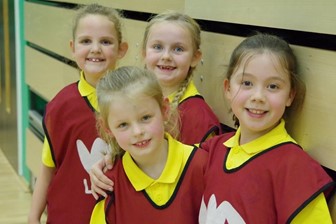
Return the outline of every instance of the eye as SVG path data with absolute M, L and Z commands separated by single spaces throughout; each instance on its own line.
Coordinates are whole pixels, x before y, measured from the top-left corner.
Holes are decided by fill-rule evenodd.
M 122 129 L 126 128 L 128 125 L 126 122 L 122 122 L 124 123 L 120 123 L 117 127 L 117 128 Z
M 154 44 L 153 47 L 153 49 L 157 50 L 161 50 L 162 48 L 163 47 L 159 44 Z
M 101 44 L 107 46 L 112 44 L 112 41 L 108 40 L 103 40 L 102 39 Z
M 148 121 L 153 117 L 150 115 L 145 115 L 142 117 L 142 121 Z
M 87 45 L 91 43 L 91 40 L 89 39 L 83 39 L 78 42 L 85 45 Z
M 253 85 L 251 81 L 242 81 L 241 84 L 243 86 L 248 86 L 246 87 L 251 86 Z
M 174 52 L 180 53 L 184 51 L 185 50 L 181 47 L 175 47 Z
M 268 84 L 268 89 L 274 90 L 279 89 L 279 85 L 275 84 L 270 84 L 269 86 Z

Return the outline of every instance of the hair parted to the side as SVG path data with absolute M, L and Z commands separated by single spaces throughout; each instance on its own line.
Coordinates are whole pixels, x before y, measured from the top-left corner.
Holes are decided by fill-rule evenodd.
M 121 11 L 117 11 L 117 10 L 112 8 L 103 6 L 96 3 L 92 3 L 94 4 L 85 5 L 81 6 L 77 9 L 76 16 L 74 17 L 72 29 L 72 36 L 73 40 L 75 39 L 76 35 L 76 33 L 79 21 L 83 18 L 89 15 L 97 15 L 106 16 L 114 25 L 118 36 L 118 40 L 119 44 L 121 43 L 123 38 L 122 33 L 122 23 L 121 21 L 122 15 Z
M 248 37 L 239 44 L 234 50 L 231 56 L 226 75 L 226 77 L 229 81 L 232 75 L 241 64 L 243 61 L 247 61 L 254 56 L 259 54 L 268 53 L 272 55 L 279 63 L 282 67 L 283 71 L 289 76 L 290 80 L 291 90 L 295 92 L 295 97 L 290 107 L 286 107 L 286 109 L 283 118 L 287 119 L 294 113 L 298 112 L 302 107 L 304 101 L 306 89 L 304 83 L 301 79 L 298 73 L 298 69 L 297 60 L 292 49 L 286 41 L 279 37 L 274 35 L 263 33 L 256 33 L 255 35 Z M 239 126 L 239 121 L 234 115 L 233 117 L 236 126 Z
M 114 138 L 109 135 L 108 119 L 109 110 L 113 97 L 116 93 L 125 92 L 124 94 L 138 96 L 138 94 L 142 94 L 146 96 L 151 97 L 156 100 L 160 107 L 163 108 L 164 97 L 160 86 L 155 75 L 150 71 L 146 69 L 133 66 L 125 66 L 109 72 L 102 78 L 101 78 L 96 87 L 99 108 L 100 112 L 96 114 L 97 120 L 97 129 L 99 134 L 110 146 L 112 150 L 112 157 L 113 161 L 124 154 L 124 150 L 120 148 L 120 147 Z M 179 132 L 179 118 L 178 111 L 170 108 L 167 120 L 164 123 L 166 133 L 167 132 L 175 138 L 178 138 Z
M 149 34 L 153 25 L 158 23 L 165 22 L 170 22 L 175 23 L 188 30 L 191 36 L 193 49 L 194 53 L 200 50 L 201 40 L 201 29 L 198 23 L 194 19 L 187 15 L 176 11 L 170 10 L 159 14 L 151 18 L 146 27 L 143 39 L 142 47 L 142 51 L 145 52 Z M 172 102 L 171 103 L 172 107 L 177 107 L 181 98 L 190 82 L 192 81 L 193 77 L 193 72 L 196 67 L 190 67 L 186 79 L 181 84 Z

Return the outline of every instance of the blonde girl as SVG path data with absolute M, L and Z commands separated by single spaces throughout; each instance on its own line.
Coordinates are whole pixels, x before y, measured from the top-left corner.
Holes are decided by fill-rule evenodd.
M 88 173 L 93 163 L 101 159 L 101 150 L 106 148 L 106 144 L 98 135 L 95 128 L 95 113 L 98 109 L 97 104 L 95 87 L 98 80 L 104 75 L 106 71 L 115 69 L 118 60 L 124 56 L 128 48 L 127 43 L 122 41 L 121 24 L 120 15 L 116 10 L 96 4 L 92 4 L 79 9 L 74 20 L 73 31 L 73 39 L 69 42 L 75 61 L 81 70 L 80 80 L 65 87 L 47 104 L 43 122 L 44 130 L 46 135 L 43 150 L 41 171 L 36 183 L 33 195 L 31 210 L 28 219 L 30 224 L 40 223 L 41 215 L 47 204 L 47 223 L 67 223 L 78 224 L 89 223 L 90 215 L 95 203 L 91 193 Z
M 172 11 L 168 11 L 157 15 L 150 20 L 145 30 L 143 41 L 142 50 L 146 68 L 155 73 L 163 90 L 163 94 L 168 98 L 172 106 L 177 108 L 180 114 L 181 123 L 179 140 L 186 144 L 192 144 L 199 143 L 212 136 L 221 132 L 219 120 L 198 91 L 193 82 L 193 72 L 201 59 L 202 55 L 200 48 L 201 42 L 201 30 L 196 21 L 186 14 Z
M 98 101 L 100 112 L 97 117 L 99 134 L 113 149 L 112 159 L 114 166 L 112 170 L 107 171 L 106 175 L 114 182 L 114 191 L 96 205 L 91 218 L 91 223 L 149 223 L 177 223 L 196 223 L 202 194 L 204 189 L 203 175 L 207 159 L 207 153 L 189 145 L 182 144 L 173 138 L 178 132 L 176 111 L 170 110 L 168 100 L 163 96 L 161 88 L 154 74 L 147 70 L 134 67 L 122 67 L 114 71 L 110 72 L 98 83 L 97 88 Z

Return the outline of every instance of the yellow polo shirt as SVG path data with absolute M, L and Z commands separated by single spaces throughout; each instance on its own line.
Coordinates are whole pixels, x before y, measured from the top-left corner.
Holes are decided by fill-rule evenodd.
M 255 155 L 260 153 L 269 148 L 275 145 L 285 142 L 291 142 L 296 143 L 294 139 L 288 134 L 285 128 L 285 121 L 282 119 L 279 125 L 272 130 L 268 133 L 248 143 L 239 146 L 240 132 L 240 127 L 236 132 L 236 134 L 225 142 L 224 143 L 225 146 L 231 148 L 228 156 L 226 165 L 228 169 L 232 169 L 238 167 Z M 313 224 L 318 223 L 318 220 L 325 220 L 324 224 L 328 223 L 332 224 L 332 223 L 327 203 L 325 197 L 323 193 L 322 193 L 311 202 L 293 219 L 292 224 Z
M 165 134 L 168 141 L 168 155 L 167 159 L 166 164 L 159 178 L 155 180 L 143 172 L 136 164 L 128 152 L 125 153 L 122 159 L 123 166 L 126 174 L 131 183 L 136 191 L 140 191 L 145 190 L 152 200 L 159 206 L 165 204 L 169 199 L 173 193 L 175 189 L 182 172 L 191 153 L 194 147 L 185 145 L 173 139 L 169 134 Z
M 97 99 L 96 91 L 95 87 L 91 86 L 85 79 L 83 71 L 81 71 L 80 78 L 78 85 L 78 89 L 82 97 L 87 97 L 88 100 L 93 108 L 97 111 L 99 111 Z M 50 167 L 56 167 L 52 158 L 50 146 L 48 141 L 46 137 L 45 136 L 42 152 L 42 161 L 45 166 Z

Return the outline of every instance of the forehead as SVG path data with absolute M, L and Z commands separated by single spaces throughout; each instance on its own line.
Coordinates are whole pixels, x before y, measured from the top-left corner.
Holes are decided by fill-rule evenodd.
M 116 93 L 111 96 L 110 113 L 115 114 L 114 116 L 122 117 L 126 117 L 132 114 L 132 115 L 137 114 L 141 114 L 145 112 L 156 111 L 160 110 L 160 106 L 156 99 L 153 97 L 148 96 L 144 94 L 134 94 Z
M 267 52 L 266 53 L 250 54 L 245 55 L 241 60 L 235 72 L 235 73 L 242 74 L 247 74 L 269 76 L 277 76 L 285 78 L 289 78 L 289 74 L 280 61 L 278 56 L 274 54 Z
M 110 20 L 109 20 L 107 16 L 94 14 L 89 14 L 79 19 L 76 32 L 82 32 L 86 30 L 94 30 L 102 32 L 115 32 L 115 27 L 114 23 Z
M 162 38 L 183 39 L 181 40 L 188 38 L 187 40 L 191 39 L 191 35 L 188 29 L 182 24 L 177 21 L 159 21 L 161 22 L 157 22 L 152 25 L 149 31 L 149 38 L 158 38 L 158 37 Z

